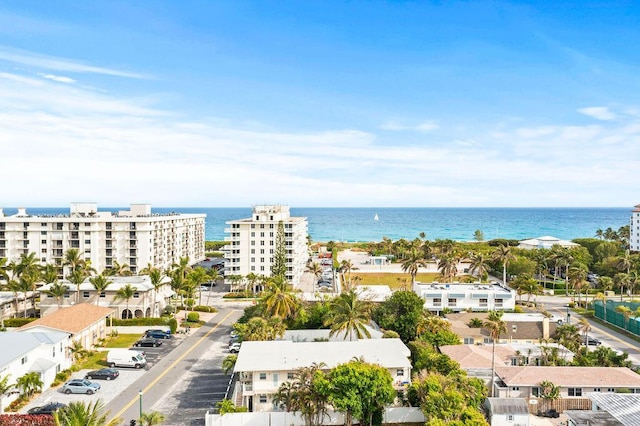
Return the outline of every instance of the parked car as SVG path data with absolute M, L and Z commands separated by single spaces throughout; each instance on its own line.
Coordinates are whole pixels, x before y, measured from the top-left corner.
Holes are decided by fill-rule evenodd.
M 241 347 L 241 343 L 239 342 L 234 342 L 236 343 L 232 343 L 229 347 L 229 352 L 233 353 L 237 353 L 239 352 Z
M 90 395 L 96 392 L 101 388 L 100 384 L 91 382 L 91 381 L 84 379 L 72 379 L 67 382 L 63 385 L 62 390 L 65 394 L 78 393 Z
M 148 331 L 145 333 L 145 337 L 147 338 L 162 339 L 170 339 L 173 337 L 172 335 L 160 330 L 156 330 L 152 331 Z
M 119 376 L 119 371 L 115 369 L 111 368 L 102 368 L 102 369 L 91 371 L 86 374 L 84 378 L 90 380 L 99 379 L 103 379 L 109 381 L 115 379 Z
M 582 344 L 585 345 L 594 346 L 598 346 L 602 344 L 601 340 L 598 339 L 590 336 L 587 338 L 583 336 L 582 339 Z
M 151 337 L 144 337 L 136 342 L 134 345 L 136 347 L 159 347 L 163 343 L 161 339 L 159 339 Z
M 550 409 L 544 412 L 538 412 L 538 416 L 542 417 L 555 418 L 559 418 L 559 413 L 554 409 Z
M 67 406 L 66 404 L 57 402 L 51 402 L 47 404 L 42 406 L 37 406 L 32 408 L 28 410 L 28 414 L 37 415 L 52 415 L 56 411 Z

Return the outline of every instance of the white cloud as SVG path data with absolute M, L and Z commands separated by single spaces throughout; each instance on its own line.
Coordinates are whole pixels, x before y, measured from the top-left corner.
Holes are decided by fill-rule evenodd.
M 380 129 L 390 131 L 408 131 L 429 132 L 435 130 L 439 128 L 438 124 L 432 121 L 427 121 L 420 123 L 416 125 L 408 125 L 402 124 L 396 121 L 387 121 L 380 126 Z
M 585 108 L 578 109 L 578 112 L 596 119 L 604 121 L 614 120 L 617 116 L 606 107 L 587 107 Z
M 87 65 L 81 62 L 68 59 L 42 55 L 21 50 L 5 48 L 0 46 L 0 60 L 52 70 L 80 73 L 90 73 L 138 79 L 149 78 L 143 74 L 108 68 Z
M 70 83 L 74 83 L 77 81 L 69 77 L 53 75 L 54 74 L 45 74 L 39 73 L 38 75 L 42 77 L 53 81 L 70 84 Z

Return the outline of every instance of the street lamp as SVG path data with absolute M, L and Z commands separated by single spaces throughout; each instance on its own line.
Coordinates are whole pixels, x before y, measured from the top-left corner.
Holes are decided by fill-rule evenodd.
M 142 390 L 139 390 L 139 418 L 141 418 L 143 413 L 142 408 L 142 397 L 143 393 Z
M 567 325 L 570 325 L 570 319 L 569 304 L 566 305 L 566 309 L 567 313 L 566 311 L 567 321 L 566 319 Z

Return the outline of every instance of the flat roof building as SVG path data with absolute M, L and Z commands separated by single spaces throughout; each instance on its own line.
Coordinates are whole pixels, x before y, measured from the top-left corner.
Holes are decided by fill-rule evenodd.
M 271 270 L 274 260 L 279 223 L 283 224 L 286 249 L 286 278 L 295 286 L 299 285 L 302 276 L 305 270 L 309 254 L 307 243 L 308 231 L 307 217 L 291 217 L 289 207 L 281 205 L 258 205 L 253 207 L 251 218 L 227 221 L 225 231 L 228 235 L 224 240 L 229 243 L 223 248 L 227 262 L 227 275 L 238 275 L 245 276 L 251 273 L 258 275 L 271 276 Z
M 470 309 L 477 311 L 506 310 L 510 310 L 514 309 L 516 292 L 512 289 L 494 282 L 488 283 L 440 283 L 436 282 L 430 283 L 424 283 L 416 282 L 413 286 L 413 291 L 425 300 L 424 308 L 434 312 L 439 312 L 446 308 L 454 312 L 458 312 Z
M 149 264 L 165 270 L 186 256 L 194 263 L 204 259 L 205 214 L 153 213 L 149 204 L 131 204 L 130 209 L 117 212 L 99 211 L 96 203 L 71 203 L 69 214 L 49 215 L 29 215 L 25 208 L 19 208 L 15 215 L 4 216 L 0 208 L 0 258 L 7 258 L 8 262 L 19 261 L 21 255 L 35 253 L 40 264 L 54 264 L 60 269 L 60 276 L 67 276 L 69 271 L 63 269 L 64 254 L 70 249 L 77 249 L 83 258 L 91 261 L 91 265 L 98 273 L 117 264 L 128 264 L 134 275 Z

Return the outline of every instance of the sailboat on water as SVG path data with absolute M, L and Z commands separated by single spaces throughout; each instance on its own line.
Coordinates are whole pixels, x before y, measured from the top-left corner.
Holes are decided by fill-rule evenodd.
M 375 221 L 379 221 L 379 218 L 377 214 L 375 214 L 373 220 Z

